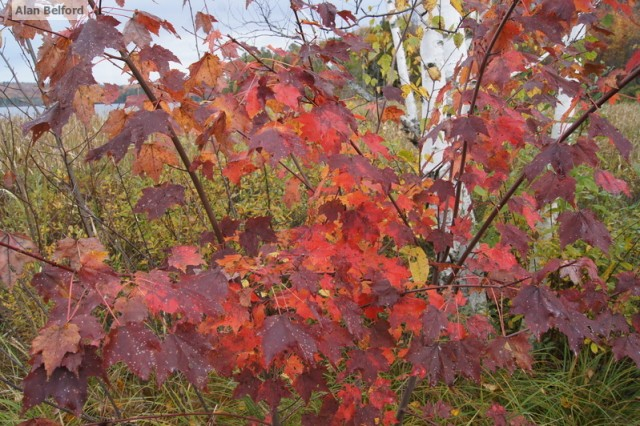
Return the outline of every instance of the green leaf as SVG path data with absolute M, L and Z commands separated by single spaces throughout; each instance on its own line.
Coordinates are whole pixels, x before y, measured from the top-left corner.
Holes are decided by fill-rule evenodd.
M 391 68 L 392 56 L 386 53 L 380 57 L 377 62 L 380 67 L 383 74 L 387 74 Z
M 460 48 L 464 40 L 464 35 L 461 33 L 455 33 L 453 36 L 453 40 L 456 47 L 459 48 Z

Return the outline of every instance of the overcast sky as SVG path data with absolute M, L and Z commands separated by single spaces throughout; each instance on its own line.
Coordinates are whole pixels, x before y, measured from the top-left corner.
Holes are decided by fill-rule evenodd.
M 205 9 L 219 21 L 215 26 L 223 35 L 229 34 L 257 46 L 273 45 L 286 48 L 292 41 L 282 37 L 274 36 L 274 32 L 280 31 L 291 34 L 295 32 L 289 0 L 257 0 L 245 9 L 245 0 L 191 0 L 193 13 Z M 198 59 L 194 36 L 186 31 L 194 30 L 188 3 L 183 8 L 183 0 L 126 0 L 125 9 L 119 8 L 114 0 L 103 0 L 102 5 L 105 12 L 111 14 L 124 23 L 136 8 L 166 19 L 174 25 L 181 38 L 179 39 L 163 30 L 155 41 L 177 55 L 185 67 Z M 22 82 L 32 82 L 34 78 L 19 48 L 8 29 L 0 25 L 0 33 L 2 37 L 2 52 Z M 345 9 L 353 11 L 359 6 L 359 17 L 364 13 L 384 13 L 386 9 L 386 2 L 382 0 L 333 0 L 339 11 Z M 107 82 L 121 84 L 127 83 L 128 78 L 107 62 L 102 62 L 94 68 L 95 79 L 103 84 Z M 0 57 L 0 82 L 12 81 L 13 77 L 7 64 Z M 55 29 L 62 29 L 62 24 L 69 25 L 66 21 L 51 22 Z M 270 16 L 271 30 L 264 22 L 264 15 Z M 344 24 L 340 17 L 336 19 L 338 26 Z M 38 39 L 33 43 L 36 50 L 40 43 Z M 200 52 L 206 51 L 206 47 L 200 45 Z M 0 0 L 3 7 L 7 0 Z

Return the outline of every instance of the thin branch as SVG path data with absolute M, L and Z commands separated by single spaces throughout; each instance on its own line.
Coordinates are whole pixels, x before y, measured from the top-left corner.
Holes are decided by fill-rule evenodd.
M 488 64 L 489 58 L 494 47 L 507 22 L 510 18 L 520 0 L 513 0 L 512 4 L 503 17 L 492 38 L 482 59 L 473 93 L 469 111 L 469 115 L 473 116 L 482 81 L 484 75 Z M 461 155 L 459 172 L 458 173 L 458 181 L 456 181 L 454 206 L 451 219 L 452 225 L 458 216 L 462 193 L 462 178 L 466 163 L 468 147 L 468 142 L 464 139 Z M 447 246 L 444 251 L 440 260 L 445 261 L 451 248 Z
M 462 266 L 477 244 L 484 235 L 499 213 L 506 204 L 512 197 L 525 180 L 525 176 L 523 172 L 507 191 L 505 195 L 501 198 L 482 225 L 456 263 L 458 266 Z M 621 90 L 640 76 L 640 66 L 637 66 L 622 80 L 618 83 L 618 87 L 612 89 L 596 102 L 573 123 L 565 131 L 557 140 L 555 143 L 562 143 L 586 121 L 590 115 L 601 107 Z M 448 280 L 450 284 L 458 274 L 454 271 Z
M 315 191 L 315 190 L 309 179 L 304 172 L 297 159 L 295 155 L 291 154 L 289 155 L 300 174 L 300 175 L 304 181 L 305 186 L 311 191 Z
M 75 274 L 77 271 L 72 268 L 65 265 L 60 264 L 50 260 L 46 259 L 40 255 L 32 252 L 27 251 L 22 249 L 0 241 L 0 246 L 4 247 L 11 250 L 22 254 L 32 258 L 39 261 L 46 263 L 54 267 L 56 267 Z
M 396 419 L 398 420 L 398 424 L 402 424 L 405 415 L 407 411 L 411 396 L 417 384 L 417 376 L 410 376 L 404 389 L 402 395 L 399 407 L 396 414 Z
M 304 31 L 298 13 L 297 9 L 293 6 L 293 0 L 290 4 L 290 6 L 294 14 L 299 31 L 300 35 L 304 45 L 308 45 Z M 307 57 L 311 71 L 314 71 L 314 69 L 312 61 L 311 56 Z
M 236 39 L 230 35 L 227 35 L 231 42 L 235 43 L 248 53 L 251 56 L 259 63 L 267 69 L 273 73 L 277 73 L 273 67 L 265 63 L 264 60 L 256 55 L 248 46 L 241 42 Z
M 47 33 L 66 39 L 69 39 L 69 37 L 58 32 L 48 29 L 42 28 L 24 21 L 15 20 L 11 18 L 3 17 L 0 16 L 0 18 L 4 21 L 3 25 L 7 26 L 11 26 L 6 23 L 6 21 L 22 25 Z
M 173 127 L 169 127 L 170 138 L 177 152 L 189 175 L 208 218 L 212 228 L 220 245 L 224 246 L 225 242 L 224 236 L 217 220 L 210 202 L 202 184 L 196 172 L 191 170 L 191 161 L 186 151 Z M 130 55 L 125 49 L 119 50 L 121 60 L 125 62 L 133 75 L 140 85 L 148 99 L 149 99 L 156 109 L 160 109 L 160 103 L 150 86 L 140 71 L 131 59 Z M 101 12 L 96 8 L 95 0 L 88 0 L 90 6 L 98 13 Z
M 511 282 L 499 285 L 465 284 L 455 285 L 453 283 L 447 287 L 459 289 L 465 288 L 476 289 L 502 289 L 512 287 L 519 282 L 525 281 L 531 277 L 526 278 L 522 279 L 515 282 Z M 439 285 L 433 285 L 405 291 L 400 295 L 406 295 L 410 294 L 419 293 L 431 290 L 442 290 L 443 287 Z

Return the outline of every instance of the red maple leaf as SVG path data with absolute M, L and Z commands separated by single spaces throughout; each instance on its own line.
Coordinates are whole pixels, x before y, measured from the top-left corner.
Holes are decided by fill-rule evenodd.
M 149 219 L 156 219 L 160 217 L 171 207 L 177 205 L 182 205 L 184 202 L 184 186 L 173 184 L 165 183 L 160 185 L 143 189 L 143 194 L 134 208 L 134 213 L 146 213 Z
M 315 341 L 301 324 L 296 324 L 292 322 L 288 315 L 284 314 L 267 317 L 262 332 L 261 330 L 263 351 L 267 365 L 271 364 L 275 357 L 288 349 L 293 349 L 300 353 L 304 359 L 310 362 L 314 360 L 314 354 L 319 351 Z
M 559 231 L 560 241 L 563 248 L 567 245 L 581 239 L 586 242 L 601 249 L 603 252 L 607 253 L 612 240 L 606 226 L 596 219 L 594 214 L 590 210 L 584 209 L 576 212 L 567 211 L 559 215 L 558 220 L 560 226 Z

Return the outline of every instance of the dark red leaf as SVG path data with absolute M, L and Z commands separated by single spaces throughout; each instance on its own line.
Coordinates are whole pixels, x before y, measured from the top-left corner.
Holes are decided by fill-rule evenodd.
M 271 217 L 255 217 L 247 220 L 245 224 L 245 231 L 240 234 L 239 240 L 242 247 L 250 256 L 256 256 L 258 253 L 258 247 L 260 242 L 267 243 L 272 243 L 277 241 L 277 237 L 271 226 Z
M 119 31 L 115 28 L 119 23 L 115 18 L 105 15 L 100 15 L 93 19 L 89 19 L 82 27 L 73 45 L 73 52 L 85 60 L 90 60 L 104 52 L 105 48 L 123 49 L 124 47 L 122 36 Z
M 382 90 L 383 95 L 387 100 L 391 101 L 395 101 L 400 103 L 404 103 L 404 99 L 402 95 L 402 90 L 399 88 L 392 86 L 385 86 Z
M 294 287 L 299 291 L 306 290 L 311 293 L 315 293 L 319 289 L 320 275 L 317 274 L 305 268 L 301 268 L 290 275 L 290 279 Z
M 123 158 L 131 144 L 134 144 L 138 152 L 148 137 L 154 133 L 160 133 L 168 135 L 170 132 L 170 126 L 169 115 L 165 112 L 161 110 L 148 111 L 147 110 L 137 111 L 128 116 L 125 125 L 116 136 L 100 147 L 91 150 L 87 157 L 88 162 L 102 158 L 106 154 L 112 155 L 117 163 Z
M 336 301 L 343 320 L 350 334 L 357 339 L 362 339 L 365 334 L 365 328 L 363 324 L 362 310 L 358 304 L 347 298 L 343 297 Z
M 441 345 L 437 343 L 425 346 L 418 344 L 415 339 L 407 355 L 407 360 L 412 363 L 414 370 L 419 376 L 428 378 L 429 384 L 434 385 L 440 380 L 451 386 L 455 378 L 455 366 L 450 353 Z
M 546 286 L 538 286 L 530 285 L 523 288 L 512 301 L 512 307 L 511 312 L 514 314 L 523 314 L 528 327 L 535 336 L 539 338 L 542 334 L 552 327 L 554 318 L 565 317 L 566 311 L 560 300 Z
M 391 306 L 396 303 L 400 296 L 399 292 L 391 284 L 388 279 L 382 278 L 377 278 L 372 284 L 371 289 L 378 299 L 376 304 L 380 306 Z
M 35 367 L 23 380 L 24 390 L 23 409 L 26 410 L 45 401 L 48 397 L 52 397 L 59 405 L 72 411 L 77 415 L 82 412 L 82 408 L 87 398 L 88 378 L 94 376 L 104 377 L 105 373 L 101 366 L 100 360 L 95 352 L 95 348 L 86 347 L 83 353 L 82 362 L 78 369 L 78 374 L 75 374 L 63 367 L 59 367 L 54 370 L 50 377 L 47 376 L 44 366 Z
M 423 338 L 425 345 L 433 344 L 440 336 L 442 330 L 446 330 L 449 321 L 445 312 L 431 305 L 428 305 L 423 315 Z
M 262 345 L 265 358 L 267 365 L 270 365 L 275 357 L 287 349 L 295 349 L 309 362 L 313 362 L 314 356 L 318 349 L 314 339 L 305 330 L 302 325 L 294 324 L 287 315 L 277 315 L 268 317 L 265 321 L 264 327 L 261 333 L 263 341 Z
M 173 52 L 157 44 L 141 49 L 139 53 L 139 58 L 143 61 L 147 61 L 153 63 L 158 71 L 163 74 L 170 70 L 169 62 L 181 63 L 181 61 L 175 56 Z
M 618 282 L 616 286 L 616 292 L 619 293 L 629 291 L 632 295 L 636 296 L 640 296 L 640 277 L 633 272 L 629 271 L 630 272 L 623 272 L 616 275 Z
M 65 124 L 67 123 L 73 112 L 73 108 L 68 104 L 64 106 L 57 102 L 34 120 L 27 122 L 23 125 L 23 132 L 25 133 L 32 132 L 32 141 L 35 142 L 45 133 L 51 129 L 55 134 L 60 135 Z
M 501 235 L 501 244 L 510 245 L 518 251 L 522 257 L 526 257 L 529 250 L 529 244 L 531 240 L 527 234 L 519 228 L 510 224 L 497 224 L 496 227 Z
M 381 350 L 377 348 L 371 348 L 365 351 L 357 349 L 348 352 L 346 367 L 349 374 L 358 371 L 365 382 L 370 385 L 376 380 L 379 374 L 387 372 L 390 366 L 389 362 L 384 356 Z
M 549 203 L 553 202 L 556 198 L 560 197 L 567 201 L 570 205 L 575 205 L 575 196 L 576 182 L 573 177 L 564 175 L 559 175 L 551 171 L 549 171 L 534 182 L 531 187 L 535 192 L 535 197 L 539 208 Z
M 480 382 L 481 364 L 481 356 L 484 352 L 485 345 L 480 340 L 473 338 L 465 338 L 460 340 L 446 342 L 447 349 L 455 364 L 455 371 L 459 374 L 475 381 Z
M 365 157 L 359 156 L 354 156 L 343 154 L 338 154 L 330 157 L 328 164 L 335 169 L 339 169 L 343 172 L 348 174 L 358 182 L 358 183 L 364 179 L 368 180 L 375 183 L 380 183 L 386 188 L 390 187 L 392 183 L 397 183 L 397 177 L 393 171 L 389 168 L 382 170 L 371 164 Z
M 234 398 L 240 398 L 245 395 L 250 397 L 253 400 L 257 402 L 258 392 L 263 382 L 258 378 L 258 376 L 251 371 L 247 369 L 243 369 L 240 373 L 234 375 L 234 380 L 239 383 L 234 390 L 233 394 Z
M 310 400 L 313 392 L 317 392 L 328 391 L 325 375 L 328 371 L 322 367 L 312 367 L 309 371 L 305 371 L 296 378 L 293 383 L 293 386 L 296 391 L 303 399 L 307 404 Z
M 299 156 L 303 156 L 306 151 L 302 142 L 298 136 L 290 128 L 280 125 L 272 127 L 264 126 L 257 132 L 251 136 L 250 148 L 262 148 L 271 155 L 271 163 L 276 164 L 282 159 L 292 154 Z
M 512 372 L 518 367 L 524 370 L 532 370 L 533 358 L 531 354 L 532 346 L 527 334 L 521 333 L 510 337 L 498 337 L 487 345 L 485 355 L 483 358 L 483 365 L 487 367 L 490 371 L 494 371 L 500 368 L 504 368 Z
M 150 220 L 156 219 L 162 216 L 167 210 L 173 206 L 184 204 L 184 186 L 166 183 L 157 186 L 143 189 L 143 194 L 134 208 L 134 213 L 146 213 Z
M 136 273 L 136 281 L 140 292 L 144 297 L 145 303 L 152 312 L 157 313 L 161 311 L 172 314 L 180 313 L 191 321 L 197 321 L 202 319 L 202 315 L 216 316 L 224 312 L 222 305 L 228 292 L 228 279 L 222 271 L 214 268 L 194 275 L 184 275 L 179 283 L 173 283 L 167 273 L 155 270 L 148 274 L 141 272 Z
M 612 346 L 612 350 L 615 356 L 616 360 L 619 360 L 626 356 L 633 360 L 640 369 L 640 336 L 638 333 L 634 333 L 627 336 L 620 337 L 614 340 Z
M 477 140 L 480 134 L 488 136 L 489 132 L 486 126 L 485 121 L 483 118 L 476 116 L 466 116 L 464 117 L 456 118 L 447 123 L 448 131 L 449 136 L 453 138 L 459 137 L 464 141 L 471 143 Z
M 157 336 L 143 324 L 139 323 L 127 323 L 111 330 L 107 338 L 107 342 L 103 349 L 103 358 L 105 366 L 111 366 L 120 361 L 124 362 L 134 374 L 144 380 L 148 379 L 153 369 L 158 365 L 161 354 L 161 343 Z
M 550 163 L 558 175 L 566 175 L 576 164 L 573 157 L 573 146 L 563 143 L 552 143 L 544 148 L 525 168 L 524 172 L 528 180 L 531 181 L 537 177 L 546 167 Z
M 605 119 L 595 114 L 590 115 L 589 137 L 603 136 L 610 139 L 624 158 L 629 161 L 631 150 L 632 152 L 633 147 L 632 143 L 618 130 Z
M 195 326 L 186 324 L 179 324 L 174 332 L 167 335 L 162 343 L 161 354 L 159 357 L 158 372 L 158 380 L 161 384 L 171 372 L 178 371 L 182 373 L 187 379 L 191 383 L 201 389 L 205 388 L 208 380 L 208 373 L 214 368 L 208 360 L 212 347 L 208 341 L 207 337 L 197 332 Z
M 302 416 L 302 425 L 305 426 L 330 425 L 339 409 L 340 404 L 330 392 L 322 399 L 322 405 L 318 414 L 312 413 L 307 413 Z
M 323 26 L 331 28 L 335 27 L 335 20 L 337 12 L 336 6 L 330 3 L 325 2 L 320 4 L 315 7 L 322 20 Z
M 486 411 L 485 416 L 489 418 L 494 422 L 494 426 L 508 426 L 507 419 L 507 411 L 504 406 L 497 403 L 493 403 L 491 407 Z
M 559 235 L 562 248 L 580 239 L 588 243 L 601 249 L 603 252 L 608 253 L 608 249 L 612 241 L 609 233 L 605 225 L 598 221 L 590 210 L 585 209 L 574 212 L 570 211 L 564 212 L 558 216 L 559 228 Z
M 291 395 L 288 385 L 282 378 L 278 377 L 266 380 L 262 383 L 258 391 L 256 402 L 265 401 L 271 407 L 272 411 L 276 410 L 279 405 L 281 400 Z

